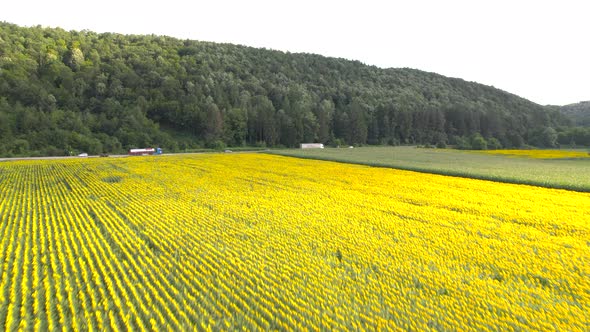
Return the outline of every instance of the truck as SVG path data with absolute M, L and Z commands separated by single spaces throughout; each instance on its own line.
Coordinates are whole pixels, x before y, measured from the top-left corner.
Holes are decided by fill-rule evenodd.
M 128 151 L 128 155 L 133 156 L 137 156 L 156 155 L 160 155 L 164 152 L 163 151 L 162 149 L 158 147 L 159 148 L 135 148 L 131 149 Z
M 318 148 L 324 149 L 324 145 L 321 143 L 302 143 L 300 146 L 301 149 Z

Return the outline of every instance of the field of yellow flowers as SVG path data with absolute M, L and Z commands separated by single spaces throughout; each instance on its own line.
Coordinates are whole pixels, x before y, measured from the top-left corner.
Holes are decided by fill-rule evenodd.
M 590 158 L 590 153 L 586 151 L 558 150 L 545 150 L 533 149 L 531 150 L 489 150 L 477 151 L 477 153 L 481 153 L 488 154 L 509 156 L 514 157 L 522 157 L 540 159 L 560 159 L 583 158 Z
M 0 163 L 0 329 L 75 330 L 236 330 L 530 330 L 589 331 L 590 321 L 590 194 L 370 167 L 258 154 L 206 155 L 18 161 Z

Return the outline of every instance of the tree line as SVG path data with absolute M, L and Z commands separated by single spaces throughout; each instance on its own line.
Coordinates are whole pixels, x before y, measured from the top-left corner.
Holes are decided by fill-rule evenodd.
M 310 54 L 296 54 L 234 45 L 186 40 L 154 35 L 126 35 L 85 31 L 66 31 L 59 28 L 21 27 L 8 23 L 0 23 L 0 155 L 60 155 L 84 151 L 92 154 L 121 152 L 132 147 L 159 146 L 172 151 L 206 147 L 245 146 L 294 147 L 303 142 L 319 142 L 332 145 L 375 144 L 429 144 L 442 146 L 452 144 L 466 148 L 490 147 L 520 147 L 526 144 L 553 146 L 566 139 L 559 135 L 572 130 L 571 123 L 558 109 L 543 107 L 519 97 L 492 87 L 413 69 L 383 69 L 353 61 Z

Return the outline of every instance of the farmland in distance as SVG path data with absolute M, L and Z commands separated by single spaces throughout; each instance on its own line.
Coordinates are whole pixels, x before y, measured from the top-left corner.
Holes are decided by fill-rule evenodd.
M 0 163 L 0 327 L 7 330 L 26 329 L 54 330 L 65 325 L 75 330 L 100 329 L 146 330 L 230 330 L 241 328 L 252 330 L 456 330 L 588 330 L 590 305 L 590 194 L 577 192 L 329 162 L 260 154 L 207 155 L 19 161 Z
M 530 150 L 504 150 L 466 151 L 450 149 L 427 149 L 410 146 L 386 147 L 376 147 L 309 149 L 295 149 L 273 150 L 272 153 L 303 158 L 334 161 L 417 171 L 431 173 L 489 180 L 572 190 L 590 192 L 590 156 L 587 150 L 562 151 Z

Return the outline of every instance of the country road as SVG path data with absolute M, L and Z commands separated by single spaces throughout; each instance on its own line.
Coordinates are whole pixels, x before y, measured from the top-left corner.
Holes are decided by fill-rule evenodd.
M 90 155 L 86 157 L 76 156 L 57 156 L 35 157 L 20 157 L 4 158 L 0 158 L 0 162 L 6 162 L 22 160 L 44 160 L 67 159 L 76 159 L 99 158 L 111 158 L 134 157 L 138 156 L 134 156 L 125 154 L 119 155 L 109 155 L 106 157 L 101 157 L 98 155 Z M 154 157 L 165 156 L 169 156 L 183 154 L 194 154 L 217 153 L 228 153 L 221 151 L 212 151 L 208 152 L 198 152 L 176 153 L 166 153 L 159 155 L 153 155 Z M 257 153 L 262 151 L 234 151 L 233 153 Z
M 14 161 L 23 160 L 42 160 L 61 159 L 75 159 L 94 158 L 98 158 L 101 156 L 89 156 L 85 157 L 75 156 L 48 156 L 44 157 L 22 157 L 4 158 L 0 158 L 0 162 Z M 109 155 L 108 158 L 115 157 L 128 157 L 128 155 Z

